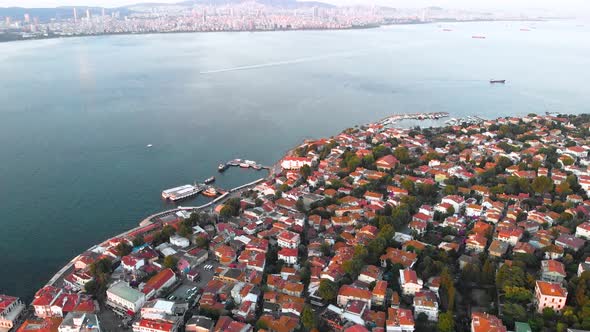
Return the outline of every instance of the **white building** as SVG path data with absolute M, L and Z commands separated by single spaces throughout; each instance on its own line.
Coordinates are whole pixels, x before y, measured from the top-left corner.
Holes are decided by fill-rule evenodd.
M 123 311 L 127 311 L 135 313 L 139 311 L 146 301 L 145 295 L 141 292 L 131 287 L 126 283 L 122 281 L 117 281 L 106 291 L 107 297 L 107 305 Z
M 141 308 L 141 317 L 148 319 L 164 319 L 168 315 L 175 315 L 175 302 L 158 299 L 155 300 L 149 301 Z
M 190 241 L 186 238 L 182 237 L 178 235 L 172 235 L 169 240 L 170 244 L 181 248 L 185 248 L 190 246 Z
M 0 330 L 7 329 L 5 330 L 10 330 L 21 315 L 25 307 L 25 306 L 19 298 L 4 295 L 0 295 Z
M 584 222 L 576 227 L 576 231 L 575 236 L 587 239 L 587 240 L 590 239 L 590 222 Z
M 430 321 L 438 321 L 438 306 L 437 297 L 435 293 L 429 289 L 425 291 L 421 291 L 416 293 L 413 300 L 415 318 L 421 313 L 424 313 Z
M 400 270 L 400 274 L 399 278 L 400 284 L 402 288 L 402 293 L 405 295 L 413 295 L 420 291 L 423 287 L 423 281 L 417 277 L 416 271 L 409 269 Z
M 286 230 L 281 232 L 277 238 L 278 244 L 279 247 L 284 248 L 298 248 L 298 247 L 300 243 L 300 235 L 296 233 L 290 231 L 286 231 Z
M 58 328 L 58 332 L 101 332 L 101 330 L 98 318 L 95 314 L 80 312 L 69 312 L 66 316 Z

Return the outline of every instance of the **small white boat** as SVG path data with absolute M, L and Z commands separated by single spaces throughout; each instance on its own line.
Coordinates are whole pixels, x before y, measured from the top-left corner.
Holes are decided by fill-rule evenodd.
M 149 144 L 145 147 L 150 148 L 154 145 L 150 144 Z

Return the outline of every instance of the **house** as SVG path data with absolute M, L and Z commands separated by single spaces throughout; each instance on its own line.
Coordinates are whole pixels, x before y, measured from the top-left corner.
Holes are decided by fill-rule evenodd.
M 372 265 L 365 265 L 361 271 L 358 277 L 358 280 L 364 282 L 368 284 L 378 281 L 382 276 L 382 271 L 379 267 Z
M 437 295 L 433 291 L 429 290 L 424 290 L 416 293 L 413 300 L 414 312 L 416 319 L 420 313 L 424 313 L 430 321 L 438 321 L 438 304 Z
M 459 212 L 462 207 L 465 206 L 465 200 L 463 197 L 456 195 L 449 195 L 444 197 L 441 201 L 441 205 L 445 203 L 449 204 L 454 207 L 453 208 L 455 212 Z
M 387 248 L 386 253 L 380 257 L 381 264 L 382 268 L 387 266 L 388 262 L 392 264 L 400 264 L 406 268 L 411 268 L 416 263 L 417 259 L 417 254 L 415 253 L 402 250 L 395 248 Z
M 126 283 L 122 281 L 117 281 L 106 291 L 107 299 L 107 305 L 124 314 L 131 313 L 137 313 L 147 300 L 145 294 L 131 287 Z
M 300 157 L 287 156 L 281 160 L 281 166 L 283 170 L 297 170 L 304 166 L 305 165 L 310 166 L 312 165 L 312 161 L 310 158 Z
M 378 170 L 384 171 L 388 171 L 396 167 L 396 165 L 400 162 L 392 155 L 387 155 L 380 158 L 376 161 L 376 166 Z
M 167 268 L 161 271 L 147 281 L 144 286 L 142 290 L 146 297 L 146 299 L 150 299 L 157 295 L 160 291 L 166 288 L 172 286 L 176 282 L 177 278 L 175 274 L 172 269 Z
M 581 239 L 569 234 L 562 234 L 555 240 L 555 244 L 564 248 L 569 249 L 570 249 L 576 252 L 584 246 L 585 242 L 585 240 Z
M 186 248 L 190 246 L 190 242 L 188 239 L 178 235 L 172 235 L 169 240 L 170 244 L 182 248 Z
M 138 270 L 145 265 L 145 260 L 142 258 L 138 257 L 134 255 L 126 255 L 121 258 L 121 265 L 125 271 L 132 272 L 134 272 Z
M 290 231 L 284 230 L 278 235 L 277 240 L 279 247 L 284 248 L 298 248 L 298 247 L 300 243 L 300 235 L 296 233 Z
M 369 310 L 370 308 L 372 295 L 371 291 L 365 289 L 361 289 L 348 285 L 344 285 L 340 287 L 337 299 L 337 304 L 344 308 L 348 302 L 352 300 L 356 300 L 361 301 L 367 303 Z
M 476 252 L 476 253 L 480 253 L 484 251 L 487 244 L 487 239 L 485 236 L 475 233 L 476 234 L 471 234 L 466 241 L 466 250 L 470 250 Z
M 24 309 L 26 308 L 22 301 L 18 298 L 0 294 L 0 330 L 9 330 L 15 326 L 16 322 L 20 319 Z
M 281 249 L 278 253 L 278 260 L 283 260 L 285 263 L 290 265 L 297 264 L 298 260 L 298 249 L 294 248 L 281 248 Z
M 414 220 L 410 222 L 410 223 L 408 226 L 411 230 L 416 231 L 417 234 L 420 235 L 424 234 L 426 232 L 427 226 L 428 225 L 427 222 Z
M 181 320 L 179 319 L 156 320 L 150 319 L 142 318 L 139 320 L 134 322 L 132 326 L 133 328 L 133 332 L 175 332 L 179 331 Z
M 386 332 L 413 332 L 415 327 L 414 319 L 411 310 L 407 309 L 403 309 L 390 307 L 388 310 L 388 317 L 386 323 Z
M 489 253 L 491 256 L 500 257 L 504 256 L 508 250 L 509 246 L 508 243 L 497 240 L 493 240 L 488 249 Z
M 40 318 L 45 318 L 54 316 L 52 312 L 51 307 L 53 304 L 63 292 L 63 290 L 59 288 L 51 286 L 45 286 L 36 293 L 34 299 L 32 303 L 35 311 L 35 315 Z
M 558 261 L 554 260 L 545 260 L 541 262 L 541 281 L 554 282 L 561 283 L 566 276 L 565 268 L 564 264 Z
M 568 293 L 566 289 L 562 287 L 559 283 L 548 282 L 537 280 L 535 290 L 535 298 L 538 312 L 541 313 L 544 308 L 551 308 L 556 311 L 559 311 L 565 306 Z
M 236 261 L 237 255 L 236 251 L 231 247 L 226 245 L 219 245 L 214 251 L 215 256 L 222 265 L 229 265 Z
M 507 243 L 513 246 L 515 246 L 517 243 L 522 237 L 524 233 L 523 229 L 518 228 L 514 228 L 516 229 L 504 229 L 500 230 L 496 236 L 496 239 L 503 242 Z
M 578 237 L 586 239 L 590 239 L 590 222 L 584 222 L 576 227 L 576 229 L 575 236 Z
M 507 332 L 507 328 L 503 325 L 502 320 L 495 316 L 487 313 L 475 312 L 471 314 L 471 332 Z
M 97 315 L 91 313 L 79 312 L 69 312 L 66 316 L 60 325 L 58 329 L 59 332 L 101 332 L 101 327 Z
M 423 281 L 417 277 L 416 271 L 409 269 L 403 269 L 405 270 L 400 270 L 399 275 L 399 283 L 402 289 L 403 295 L 414 295 L 423 288 Z
M 583 273 L 587 271 L 590 271 L 590 257 L 586 258 L 585 262 L 583 262 L 578 265 L 577 275 L 579 278 L 582 274 Z
M 204 316 L 194 316 L 188 320 L 185 326 L 185 332 L 208 332 L 212 331 L 215 324 L 215 321 L 208 317 Z
M 387 292 L 387 282 L 382 280 L 378 280 L 380 281 L 377 281 L 372 291 L 372 301 L 373 305 L 380 306 L 381 306 L 385 303 L 385 299 Z

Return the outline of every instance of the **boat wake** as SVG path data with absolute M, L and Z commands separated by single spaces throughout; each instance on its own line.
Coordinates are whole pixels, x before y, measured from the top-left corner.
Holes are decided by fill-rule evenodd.
M 296 59 L 281 61 L 258 64 L 226 68 L 206 71 L 201 71 L 200 74 L 212 74 L 229 72 L 247 70 L 252 70 L 264 68 L 280 66 L 298 64 L 302 63 L 320 61 L 334 58 L 351 57 L 361 55 L 362 53 L 357 51 L 357 52 L 336 53 L 332 54 L 323 55 L 319 56 L 307 57 Z

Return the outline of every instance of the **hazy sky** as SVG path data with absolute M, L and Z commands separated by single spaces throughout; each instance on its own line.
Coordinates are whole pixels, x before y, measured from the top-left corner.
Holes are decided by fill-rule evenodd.
M 340 5 L 363 4 L 392 5 L 390 6 L 409 8 L 422 7 L 434 5 L 449 8 L 482 9 L 503 9 L 512 10 L 536 8 L 553 9 L 557 11 L 579 12 L 582 11 L 590 12 L 590 0 L 322 0 L 329 3 Z M 114 7 L 142 2 L 149 2 L 172 3 L 178 2 L 180 0 L 0 0 L 0 7 L 16 6 L 27 7 L 51 7 L 73 5 L 88 5 L 97 6 Z

